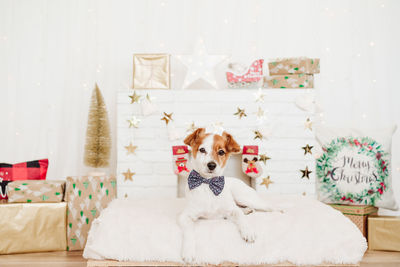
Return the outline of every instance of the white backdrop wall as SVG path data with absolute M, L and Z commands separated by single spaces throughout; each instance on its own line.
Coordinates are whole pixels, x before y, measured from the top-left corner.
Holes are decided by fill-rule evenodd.
M 132 83 L 132 53 L 154 53 L 191 54 L 196 38 L 203 37 L 209 54 L 230 54 L 233 60 L 248 63 L 256 57 L 271 58 L 277 57 L 312 56 L 321 57 L 321 72 L 319 76 L 317 93 L 320 104 L 324 111 L 321 115 L 327 124 L 340 124 L 378 127 L 394 123 L 400 124 L 400 90 L 398 82 L 400 55 L 400 37 L 398 33 L 400 2 L 394 0 L 322 1 L 318 0 L 288 1 L 175 1 L 168 0 L 139 1 L 25 0 L 0 0 L 0 126 L 0 162 L 18 162 L 46 157 L 50 159 L 49 179 L 59 179 L 69 175 L 80 175 L 86 172 L 82 160 L 87 113 L 91 91 L 96 81 L 100 85 L 108 107 L 114 144 L 116 140 L 116 91 L 128 88 Z M 397 196 L 400 192 L 400 131 L 394 135 L 393 150 L 393 175 Z M 172 60 L 172 88 L 180 90 L 184 75 L 184 67 Z M 226 88 L 222 66 L 217 72 L 219 87 Z M 116 146 L 113 147 L 111 171 L 116 172 Z

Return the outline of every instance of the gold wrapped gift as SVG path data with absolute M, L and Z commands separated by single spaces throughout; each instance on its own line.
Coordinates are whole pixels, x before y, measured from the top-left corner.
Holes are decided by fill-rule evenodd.
M 29 252 L 60 251 L 66 249 L 66 202 L 58 203 L 29 203 L 7 204 L 0 204 L 0 254 L 23 253 Z
M 170 70 L 169 55 L 165 54 L 135 54 L 133 61 L 134 64 L 133 69 L 133 88 L 138 89 L 170 89 Z
M 400 217 L 388 216 L 368 216 L 368 241 L 369 249 L 372 250 L 400 251 Z

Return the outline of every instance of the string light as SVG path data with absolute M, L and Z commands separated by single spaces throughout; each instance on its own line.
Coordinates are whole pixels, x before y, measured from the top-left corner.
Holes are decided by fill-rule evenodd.
M 39 82 L 37 82 L 36 85 L 39 86 L 42 84 Z
M 163 8 L 165 6 L 165 2 L 161 2 L 160 4 Z
M 228 24 L 229 23 L 228 19 L 225 18 L 224 21 L 225 24 Z
M 376 83 L 376 79 L 375 79 L 371 81 L 374 83 Z
M 372 47 L 376 46 L 374 45 L 376 44 L 372 41 L 368 44 Z
M 365 120 L 367 116 L 364 112 L 362 115 L 363 120 L 364 118 Z
M 382 9 L 383 8 L 386 6 L 383 4 L 380 5 Z
M 19 132 L 15 132 L 15 135 L 18 136 L 21 134 Z
M 357 57 L 361 57 L 361 54 L 359 53 L 358 52 Z
M 330 48 L 328 46 L 326 49 L 327 52 L 330 52 Z

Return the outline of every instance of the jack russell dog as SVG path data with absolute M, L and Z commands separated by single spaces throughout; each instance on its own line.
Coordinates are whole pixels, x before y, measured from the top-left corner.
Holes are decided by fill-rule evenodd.
M 222 176 L 225 167 L 228 159 L 231 154 L 240 152 L 240 146 L 229 133 L 223 131 L 222 135 L 207 133 L 204 128 L 199 128 L 185 138 L 184 143 L 192 148 L 192 165 L 193 169 L 189 175 L 186 190 L 186 206 L 179 216 L 178 221 L 183 233 L 181 256 L 185 262 L 193 262 L 196 254 L 195 248 L 194 227 L 195 221 L 201 218 L 207 219 L 216 218 L 225 218 L 230 220 L 235 223 L 242 238 L 247 242 L 254 242 L 256 238 L 256 233 L 247 223 L 244 212 L 239 206 L 252 210 L 267 211 L 274 211 L 274 209 L 256 193 L 256 191 L 237 178 L 230 178 Z

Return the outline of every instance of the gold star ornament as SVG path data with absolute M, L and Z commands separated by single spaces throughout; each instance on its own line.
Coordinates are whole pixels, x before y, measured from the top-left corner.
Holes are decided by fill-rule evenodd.
M 263 178 L 263 180 L 260 185 L 266 185 L 264 186 L 268 189 L 270 184 L 274 183 L 275 182 L 271 181 L 270 176 L 269 176 L 265 178 Z
M 134 128 L 138 128 L 138 126 L 141 120 L 136 118 L 135 116 L 132 116 L 132 118 L 128 120 L 127 120 L 129 124 L 129 128 L 134 127 Z
M 304 155 L 308 154 L 306 153 L 312 154 L 311 148 L 312 150 L 313 146 L 309 146 L 308 144 L 304 147 L 301 148 L 304 150 Z
M 305 129 L 310 129 L 308 130 L 312 131 L 312 124 L 313 124 L 311 120 L 309 119 L 311 118 L 307 118 L 306 122 L 304 123 Z
M 258 139 L 262 140 L 264 137 L 260 131 L 259 130 L 255 130 L 254 132 L 255 136 L 254 139 Z
M 265 94 L 262 93 L 262 89 L 260 88 L 259 87 L 258 92 L 254 93 L 255 98 L 255 102 L 264 102 L 264 100 Z
M 239 116 L 239 120 L 240 119 L 243 117 L 247 117 L 247 114 L 245 113 L 245 109 L 240 109 L 241 108 L 237 107 L 237 112 L 233 114 Z
M 135 173 L 130 171 L 130 169 L 126 170 L 128 171 L 122 173 L 124 176 L 124 181 L 128 181 L 129 180 L 133 182 L 133 180 L 132 176 L 136 174 Z
M 137 149 L 137 146 L 133 146 L 131 142 L 130 143 L 128 146 L 125 146 L 126 151 L 127 149 L 127 154 L 135 154 L 135 150 Z
M 167 114 L 169 113 L 163 112 L 164 115 L 162 119 L 161 117 L 161 120 L 164 120 L 166 124 L 167 126 L 169 122 L 174 120 L 172 118 L 173 113 Z
M 134 91 L 133 95 L 129 96 L 131 99 L 131 104 L 135 103 L 139 103 L 141 96 L 137 94 L 136 95 L 136 91 Z
M 193 121 L 191 124 L 190 123 L 186 131 L 189 132 L 193 132 L 198 128 Z
M 308 170 L 308 166 L 306 166 L 305 170 L 300 170 L 302 173 L 302 177 L 300 178 L 305 178 L 310 179 L 309 176 L 312 172 L 313 171 Z
M 272 159 L 265 154 L 260 154 L 260 161 L 261 161 L 266 165 L 267 160 Z

